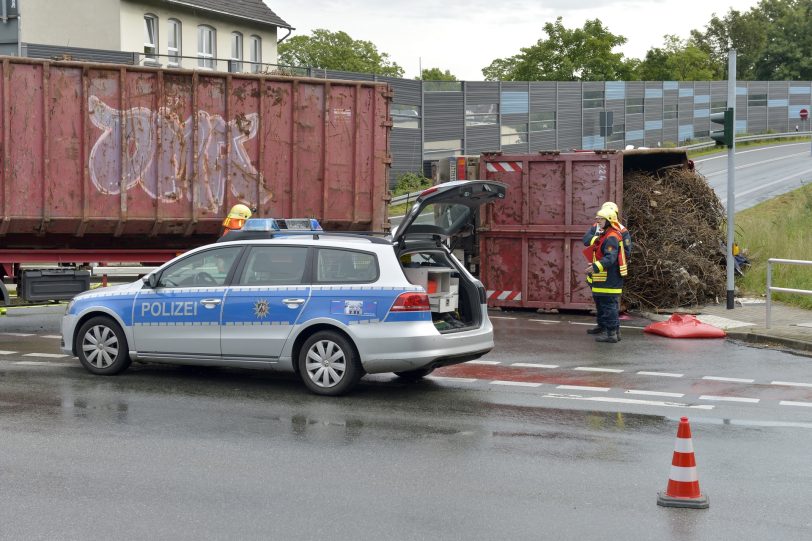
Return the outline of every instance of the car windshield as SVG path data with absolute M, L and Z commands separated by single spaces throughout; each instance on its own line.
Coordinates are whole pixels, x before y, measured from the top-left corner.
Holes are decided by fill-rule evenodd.
M 414 220 L 411 225 L 420 225 L 433 226 L 445 233 L 452 232 L 460 227 L 468 220 L 471 214 L 472 210 L 469 206 L 456 204 L 446 204 L 440 203 L 426 205 L 419 215 Z

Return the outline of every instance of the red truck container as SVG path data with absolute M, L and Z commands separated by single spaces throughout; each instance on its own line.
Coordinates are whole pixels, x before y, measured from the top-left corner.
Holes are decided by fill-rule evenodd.
M 0 57 L 0 141 L 3 163 L 0 173 L 0 264 L 6 276 L 15 276 L 19 262 L 162 262 L 187 249 L 215 240 L 226 211 L 237 202 L 257 208 L 261 217 L 317 217 L 329 229 L 384 231 L 388 188 L 389 86 L 379 83 L 178 70 Z
M 480 278 L 486 288 L 489 306 L 504 307 L 554 309 L 562 308 L 585 309 L 593 306 L 591 293 L 585 281 L 582 237 L 594 222 L 595 213 L 604 201 L 613 201 L 622 206 L 623 155 L 617 152 L 599 152 L 545 153 L 529 155 L 483 155 L 480 161 L 480 178 L 504 182 L 509 186 L 506 200 L 497 205 L 489 205 L 483 217 L 480 235 Z
M 479 178 L 503 182 L 509 185 L 506 200 L 500 204 L 488 205 L 479 234 L 480 278 L 487 290 L 488 304 L 495 307 L 549 309 L 588 309 L 594 307 L 590 291 L 585 281 L 586 260 L 583 255 L 583 236 L 595 221 L 595 213 L 605 201 L 613 201 L 620 206 L 622 219 L 623 173 L 633 170 L 654 172 L 667 167 L 693 167 L 683 149 L 642 149 L 629 151 L 547 152 L 530 155 L 515 155 L 483 154 L 480 160 Z M 630 273 L 634 268 L 633 254 L 629 262 Z

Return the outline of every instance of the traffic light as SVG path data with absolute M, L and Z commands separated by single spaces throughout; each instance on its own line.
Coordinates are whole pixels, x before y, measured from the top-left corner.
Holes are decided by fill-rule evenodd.
M 711 114 L 710 119 L 711 123 L 722 124 L 723 129 L 721 130 L 711 131 L 710 136 L 716 143 L 718 145 L 725 145 L 729 147 L 733 147 L 734 135 L 734 108 L 727 108 L 722 112 Z

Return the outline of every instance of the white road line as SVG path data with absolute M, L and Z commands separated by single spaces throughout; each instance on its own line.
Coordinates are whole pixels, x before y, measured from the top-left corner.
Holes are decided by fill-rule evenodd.
M 791 143 L 784 145 L 771 145 L 750 150 L 742 151 L 737 151 L 736 156 L 749 153 L 770 150 L 783 147 L 796 146 L 803 145 L 809 148 L 809 143 Z M 696 160 L 694 160 L 694 163 L 700 163 L 717 159 L 727 158 L 727 153 L 725 152 L 717 156 L 713 156 Z
M 42 338 L 55 339 L 60 339 L 63 337 L 60 335 L 43 335 Z
M 473 361 L 468 361 L 463 364 L 468 364 L 487 365 L 498 365 L 502 363 L 500 361 L 478 360 L 471 360 Z
M 554 324 L 561 323 L 561 321 L 551 320 L 534 319 L 530 319 L 529 321 L 538 322 L 549 324 Z
M 736 171 L 756 166 L 783 160 L 789 158 L 800 156 L 808 156 L 810 152 L 803 152 L 799 153 L 796 153 L 760 161 L 737 166 L 735 168 Z M 705 175 L 707 179 L 708 178 L 719 175 L 726 174 L 727 168 L 723 169 L 723 170 Z
M 761 400 L 754 398 L 736 397 L 716 396 L 708 395 L 703 395 L 699 397 L 700 400 L 721 401 L 734 402 L 753 403 L 757 403 Z
M 759 191 L 763 190 L 767 188 L 776 184 L 779 184 L 787 180 L 812 172 L 812 169 L 807 169 L 802 171 L 801 171 L 770 182 L 765 183 L 760 185 L 755 188 L 739 192 L 735 194 L 737 198 Z
M 34 336 L 34 334 L 32 333 L 19 333 L 9 332 L 5 332 L 1 334 L 8 336 L 23 337 L 27 337 Z
M 812 387 L 812 383 L 787 382 L 781 381 L 772 381 L 771 384 L 774 385 L 786 386 L 807 387 Z
M 513 381 L 497 380 L 489 382 L 493 385 L 513 386 L 528 387 L 539 387 L 543 384 L 539 383 L 529 382 Z
M 812 407 L 812 402 L 807 402 L 787 401 L 780 401 L 778 405 L 791 406 Z
M 636 390 L 626 390 L 625 394 L 641 395 L 652 396 L 656 396 L 676 398 L 680 398 L 686 395 L 682 393 L 662 392 L 658 391 Z
M 684 374 L 674 373 L 651 372 L 649 371 L 640 371 L 636 374 L 641 375 L 658 376 L 665 377 L 680 378 L 684 376 Z
M 472 383 L 478 380 L 474 378 L 458 378 L 454 377 L 432 376 L 428 376 L 424 379 L 427 379 L 437 381 L 441 381 L 461 383 Z
M 517 367 L 538 368 L 552 369 L 559 368 L 559 365 L 540 364 L 536 363 L 523 363 L 513 363 L 509 366 Z
M 588 391 L 607 392 L 611 389 L 610 388 L 602 387 L 585 386 L 567 385 L 560 385 L 556 387 L 557 389 L 576 390 Z
M 27 353 L 22 356 L 29 357 L 54 358 L 64 358 L 69 356 L 66 354 L 41 353 L 40 353 Z
M 581 371 L 598 372 L 617 373 L 621 373 L 625 371 L 621 369 L 604 368 L 595 367 L 577 367 L 572 370 Z
M 595 323 L 579 322 L 570 321 L 569 323 L 575 325 L 576 325 L 595 326 L 596 324 Z
M 43 361 L 21 361 L 13 363 L 16 365 L 35 366 L 45 366 L 58 367 L 71 366 L 64 363 L 60 363 Z
M 707 376 L 703 376 L 703 380 L 721 381 L 726 382 L 749 383 L 753 383 L 754 379 L 733 378 L 725 377 Z
M 0 355 L 9 355 L 19 353 L 15 351 L 10 351 L 0 350 Z
M 588 397 L 573 395 L 561 395 L 552 393 L 542 394 L 542 397 L 551 398 L 557 398 L 575 400 L 603 402 L 642 405 L 696 409 L 705 410 L 714 409 L 714 405 L 692 405 L 681 403 L 656 401 L 636 399 L 607 397 L 598 396 L 594 397 Z
M 514 317 L 498 316 L 489 316 L 490 319 L 498 319 L 511 320 L 515 320 L 518 318 Z

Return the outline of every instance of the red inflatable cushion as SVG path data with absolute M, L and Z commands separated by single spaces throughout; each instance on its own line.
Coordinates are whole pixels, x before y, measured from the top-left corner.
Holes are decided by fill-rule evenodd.
M 669 320 L 660 322 L 653 323 L 644 328 L 644 332 L 655 334 L 671 338 L 723 338 L 727 335 L 724 330 L 718 328 L 700 321 L 694 315 L 680 314 L 673 314 Z

